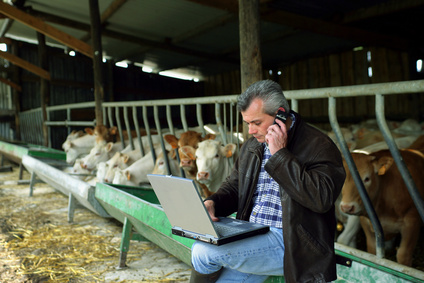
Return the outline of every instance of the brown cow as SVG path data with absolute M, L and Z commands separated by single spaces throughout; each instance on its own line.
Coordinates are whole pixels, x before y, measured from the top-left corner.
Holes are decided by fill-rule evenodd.
M 409 266 L 412 264 L 412 254 L 419 237 L 421 220 L 418 212 L 389 150 L 382 150 L 368 155 L 361 153 L 352 153 L 352 156 L 362 180 L 382 226 L 384 234 L 386 240 L 389 240 L 397 234 L 401 233 L 401 241 L 396 256 L 399 263 Z M 375 254 L 376 250 L 375 234 L 370 221 L 366 214 L 363 203 L 347 166 L 346 162 L 344 162 L 345 169 L 347 174 L 345 183 L 342 189 L 342 200 L 339 206 L 343 212 L 354 215 L 360 215 L 361 225 L 365 232 L 368 252 Z M 424 196 L 424 179 L 422 175 L 424 171 L 424 159 L 421 154 L 407 150 L 401 150 L 402 157 L 422 197 Z
M 209 139 L 215 139 L 215 134 L 208 134 L 202 138 L 201 133 L 194 131 L 188 131 L 181 134 L 179 139 L 173 135 L 165 135 L 164 138 L 172 147 L 174 149 L 178 148 L 178 152 L 180 159 L 180 166 L 184 171 L 186 177 L 190 179 L 196 180 L 197 170 L 195 159 L 195 151 L 198 147 L 198 143 L 204 140 Z M 201 189 L 201 195 L 206 198 L 212 194 L 205 185 L 198 183 Z

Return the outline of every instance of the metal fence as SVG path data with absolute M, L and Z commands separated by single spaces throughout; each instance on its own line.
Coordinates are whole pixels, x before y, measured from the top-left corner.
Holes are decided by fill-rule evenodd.
M 233 134 L 241 132 L 237 125 L 241 122 L 240 115 L 236 110 L 237 95 L 224 96 L 161 100 L 118 102 L 109 102 L 102 105 L 105 124 L 109 126 L 117 126 L 122 140 L 124 130 L 128 131 L 135 130 L 138 137 L 128 140 L 133 148 L 135 142 L 141 143 L 141 134 L 139 129 L 144 128 L 150 136 L 150 129 L 154 128 L 160 135 L 166 130 L 172 133 L 178 128 L 186 130 L 196 125 L 203 132 L 205 124 L 212 123 L 216 125 L 224 143 L 238 141 Z M 342 134 L 337 118 L 336 100 L 347 97 L 370 96 L 375 96 L 375 114 L 378 125 L 400 171 L 422 219 L 424 220 L 424 202 L 417 191 L 416 186 L 401 156 L 387 125 L 384 110 L 384 96 L 411 93 L 424 93 L 424 80 L 398 82 L 303 90 L 285 91 L 285 95 L 291 102 L 292 109 L 297 112 L 299 101 L 309 99 L 328 99 L 328 115 L 331 126 L 337 137 L 343 155 L 349 167 L 375 230 L 377 245 L 377 256 L 384 257 L 384 239 L 382 229 L 365 189 Z M 48 117 L 52 117 L 52 113 L 56 111 L 66 111 L 67 117 L 64 121 L 54 121 L 49 118 L 46 122 L 50 129 L 54 127 L 66 127 L 68 134 L 73 126 L 94 126 L 96 121 L 72 121 L 70 114 L 72 109 L 85 108 L 94 111 L 94 102 L 47 107 Z M 21 113 L 22 135 L 25 142 L 39 143 L 42 136 L 41 125 L 41 109 L 35 109 Z M 226 135 L 228 131 L 232 135 Z M 49 135 L 51 140 L 51 129 Z

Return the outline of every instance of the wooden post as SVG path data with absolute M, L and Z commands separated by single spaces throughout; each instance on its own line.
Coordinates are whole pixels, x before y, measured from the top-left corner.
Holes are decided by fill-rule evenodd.
M 42 119 L 43 125 L 42 124 L 43 138 L 43 146 L 49 147 L 48 127 L 44 124 L 47 120 L 47 112 L 46 108 L 49 103 L 49 83 L 47 79 L 40 77 L 40 95 L 42 115 Z M 46 44 L 45 39 L 45 35 L 39 32 L 37 32 L 38 43 L 38 47 L 39 67 L 45 70 L 48 70 L 48 61 Z
M 242 92 L 251 84 L 263 78 L 262 73 L 262 62 L 260 46 L 260 27 L 259 4 L 259 0 L 239 0 L 239 23 L 240 45 L 240 54 L 241 88 Z
M 15 133 L 16 133 L 15 137 L 16 141 L 21 139 L 20 126 L 20 120 L 19 116 L 20 110 L 20 92 L 16 88 L 12 88 L 13 103 L 14 107 L 15 115 Z M 19 84 L 20 86 L 20 68 L 12 63 L 12 81 Z M 14 56 L 18 54 L 18 49 L 16 41 L 12 41 L 11 48 L 11 52 Z
M 94 84 L 95 111 L 96 125 L 103 125 L 102 103 L 104 98 L 104 91 L 102 69 L 102 55 L 101 32 L 101 26 L 99 10 L 98 0 L 89 0 L 90 9 L 91 31 L 93 58 Z

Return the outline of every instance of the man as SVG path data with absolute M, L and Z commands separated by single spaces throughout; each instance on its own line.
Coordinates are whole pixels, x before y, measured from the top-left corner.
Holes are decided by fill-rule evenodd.
M 197 241 L 192 248 L 192 260 L 193 268 L 191 282 L 264 282 L 269 275 L 284 276 L 286 282 L 328 282 L 336 279 L 336 265 L 334 249 L 334 239 L 336 224 L 334 205 L 344 183 L 345 175 L 340 152 L 330 138 L 302 120 L 299 114 L 291 110 L 279 84 L 267 80 L 254 83 L 239 96 L 237 106 L 249 128 L 249 134 L 253 135 L 242 147 L 237 161 L 230 175 L 215 194 L 205 200 L 205 205 L 213 221 L 218 221 L 218 216 L 227 216 L 237 211 L 237 218 L 270 226 L 270 232 L 220 246 L 216 246 Z M 289 113 L 286 123 L 274 118 L 280 105 Z

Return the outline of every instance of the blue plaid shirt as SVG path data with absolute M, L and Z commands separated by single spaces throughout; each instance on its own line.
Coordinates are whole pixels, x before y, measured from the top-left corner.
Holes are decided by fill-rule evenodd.
M 265 164 L 271 156 L 269 149 L 266 143 L 264 143 L 264 153 L 261 165 L 261 169 L 256 190 L 253 197 L 254 204 L 252 212 L 249 220 L 250 222 L 259 223 L 273 227 L 282 228 L 282 209 L 279 189 L 279 185 L 268 173 L 264 168 Z M 295 121 L 295 117 L 291 112 L 292 123 L 289 130 L 293 127 Z
M 256 190 L 253 197 L 254 204 L 252 212 L 249 220 L 250 222 L 259 223 L 270 226 L 278 228 L 282 228 L 282 210 L 278 183 L 268 174 L 264 168 L 265 164 L 271 156 L 270 152 L 266 144 L 264 142 L 264 155 L 262 160 L 261 169 L 257 186 Z

